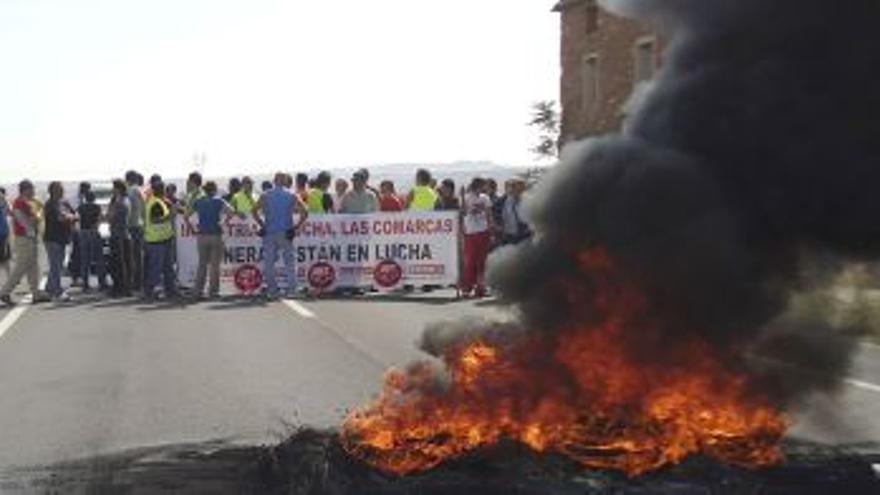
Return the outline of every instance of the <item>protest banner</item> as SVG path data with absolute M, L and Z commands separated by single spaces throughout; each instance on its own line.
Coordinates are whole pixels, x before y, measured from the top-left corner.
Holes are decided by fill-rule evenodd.
M 457 284 L 459 274 L 458 249 L 459 225 L 457 212 L 402 212 L 353 215 L 338 214 L 310 215 L 294 239 L 297 285 L 321 292 L 342 288 L 360 288 L 373 287 L 379 290 L 391 290 L 406 285 L 430 285 L 445 286 Z M 232 217 L 223 222 L 225 253 L 221 269 L 221 285 L 235 287 L 239 292 L 250 293 L 260 290 L 264 282 L 262 243 L 254 220 Z M 198 264 L 196 234 L 184 221 L 177 223 L 178 278 L 182 285 L 192 287 Z M 283 274 L 283 264 L 280 258 L 276 264 L 280 288 L 287 287 Z M 190 222 L 197 226 L 197 216 Z

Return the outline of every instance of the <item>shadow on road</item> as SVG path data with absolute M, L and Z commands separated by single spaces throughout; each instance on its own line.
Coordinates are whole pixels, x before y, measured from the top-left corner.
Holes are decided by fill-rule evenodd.
M 783 443 L 788 459 L 779 466 L 752 470 L 729 465 L 701 456 L 693 456 L 676 465 L 633 478 L 618 472 L 586 468 L 558 454 L 534 452 L 515 442 L 505 441 L 460 457 L 428 471 L 407 476 L 393 476 L 381 473 L 345 452 L 337 432 L 304 428 L 272 448 L 236 446 L 224 441 L 143 448 L 46 466 L 0 470 L 0 491 L 5 494 L 28 493 L 97 493 L 314 494 L 447 494 L 468 493 L 499 494 L 518 493 L 524 495 L 606 493 L 634 494 L 657 493 L 766 493 L 800 495 L 808 493 L 874 494 L 880 486 L 871 464 L 878 462 L 878 444 L 829 446 L 790 439 Z
M 435 305 L 444 305 L 453 304 L 464 300 L 456 296 L 441 296 L 426 294 L 395 294 L 390 294 L 343 295 L 329 295 L 317 297 L 311 297 L 304 300 L 309 301 L 335 301 L 357 303 L 373 303 L 377 302 L 392 303 L 413 303 Z
M 198 303 L 205 306 L 207 309 L 221 311 L 254 308 L 263 308 L 267 307 L 269 303 L 264 299 L 260 297 L 240 296 L 226 296 L 214 301 L 209 301 Z

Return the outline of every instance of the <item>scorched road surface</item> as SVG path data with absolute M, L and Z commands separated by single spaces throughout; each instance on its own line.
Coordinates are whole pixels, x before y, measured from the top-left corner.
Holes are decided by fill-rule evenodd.
M 80 296 L 70 305 L 39 305 L 16 311 L 0 311 L 0 469 L 43 465 L 143 447 L 224 440 L 232 443 L 253 444 L 277 441 L 291 422 L 330 427 L 338 423 L 348 408 L 360 404 L 377 391 L 385 368 L 423 356 L 413 346 L 425 322 L 467 315 L 504 316 L 502 310 L 490 302 L 451 301 L 452 292 L 442 291 L 426 295 L 376 296 L 348 300 L 290 301 L 265 304 L 236 299 L 185 306 L 146 305 L 133 300 L 112 301 Z M 806 407 L 794 432 L 799 436 L 827 441 L 880 441 L 880 348 L 863 346 L 853 377 L 838 397 L 817 399 Z

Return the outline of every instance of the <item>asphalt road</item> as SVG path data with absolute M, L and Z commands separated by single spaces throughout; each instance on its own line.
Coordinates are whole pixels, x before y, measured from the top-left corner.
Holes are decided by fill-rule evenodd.
M 413 344 L 426 322 L 465 315 L 505 316 L 502 310 L 489 302 L 452 301 L 450 292 L 405 297 L 373 296 L 364 299 L 255 303 L 235 299 L 185 307 L 156 305 L 78 297 L 72 304 L 24 306 L 17 310 L 0 309 L 0 377 L 0 469 L 50 464 L 141 447 L 223 440 L 242 444 L 269 443 L 282 437 L 291 422 L 327 427 L 337 424 L 347 409 L 363 402 L 377 391 L 384 369 L 422 356 Z M 800 412 L 793 436 L 829 442 L 880 442 L 880 347 L 862 345 L 853 374 L 838 396 L 815 398 Z

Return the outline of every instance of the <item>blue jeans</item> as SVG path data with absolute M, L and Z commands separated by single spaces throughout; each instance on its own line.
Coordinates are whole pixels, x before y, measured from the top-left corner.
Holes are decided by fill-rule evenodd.
M 79 232 L 80 252 L 81 259 L 80 264 L 83 288 L 89 288 L 89 276 L 93 263 L 96 269 L 96 275 L 101 288 L 106 287 L 106 271 L 103 250 L 103 245 L 101 237 L 97 230 L 83 230 Z
M 151 296 L 161 279 L 165 288 L 166 296 L 177 295 L 176 280 L 176 275 L 174 270 L 172 252 L 172 242 L 170 241 L 155 243 L 145 243 L 146 261 L 147 270 L 146 275 L 145 291 L 147 296 Z
M 66 244 L 55 242 L 45 242 L 45 246 L 49 264 L 49 271 L 46 284 L 46 292 L 51 296 L 56 297 L 62 295 L 63 291 L 61 284 L 61 278 L 64 265 L 66 250 Z
M 274 295 L 278 293 L 275 265 L 278 258 L 278 252 L 281 251 L 285 268 L 285 273 L 287 277 L 287 289 L 290 294 L 296 289 L 296 278 L 294 250 L 292 241 L 287 238 L 284 232 L 273 234 L 266 234 L 263 240 L 263 272 L 269 294 Z

